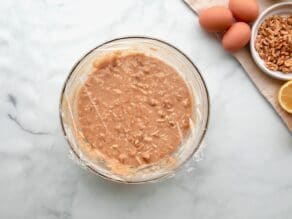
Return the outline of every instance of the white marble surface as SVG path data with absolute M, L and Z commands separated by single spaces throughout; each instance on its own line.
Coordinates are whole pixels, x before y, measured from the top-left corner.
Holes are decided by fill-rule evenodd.
M 229 55 L 223 51 L 218 42 L 200 30 L 196 16 L 185 7 L 181 0 L 91 0 L 85 1 L 73 0 L 0 0 L 0 150 L 0 218 L 99 218 L 103 219 L 196 218 L 279 218 L 284 219 L 292 218 L 292 140 L 291 135 L 274 112 L 257 91 L 237 62 Z M 184 170 L 171 179 L 161 183 L 135 186 L 129 186 L 111 183 L 103 180 L 80 168 L 69 159 L 68 146 L 63 138 L 59 123 L 58 112 L 58 101 L 62 85 L 72 65 L 82 54 L 104 41 L 115 37 L 136 34 L 156 37 L 164 39 L 182 49 L 198 66 L 206 80 L 210 92 L 212 105 L 209 129 L 204 142 L 205 146 L 200 163 L 191 163 L 193 170 L 189 172 Z

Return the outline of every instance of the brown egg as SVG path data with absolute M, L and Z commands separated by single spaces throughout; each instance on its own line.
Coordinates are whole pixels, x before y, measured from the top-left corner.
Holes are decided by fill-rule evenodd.
M 255 21 L 258 16 L 259 12 L 259 6 L 256 0 L 230 0 L 229 3 L 229 8 L 232 12 L 234 17 L 239 21 L 243 21 L 249 23 Z
M 222 44 L 225 50 L 226 50 L 230 52 L 235 52 L 241 49 L 247 45 L 250 39 L 251 35 L 251 30 L 249 25 L 243 22 L 238 22 L 234 24 L 230 27 L 230 28 L 224 35 L 222 40 Z
M 199 22 L 200 24 L 206 31 L 211 32 L 219 32 L 224 31 L 229 28 L 232 24 L 233 20 L 233 17 L 231 12 L 228 8 L 219 6 L 215 6 L 217 7 L 213 7 L 203 10 L 199 15 Z

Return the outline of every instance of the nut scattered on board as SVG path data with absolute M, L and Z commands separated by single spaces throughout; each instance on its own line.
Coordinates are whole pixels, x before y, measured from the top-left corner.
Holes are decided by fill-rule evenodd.
M 274 15 L 264 20 L 264 21 L 259 28 L 256 39 L 255 44 L 255 48 L 261 58 L 265 62 L 265 66 L 269 69 L 273 71 L 279 71 L 285 73 L 292 73 L 292 15 L 286 16 Z

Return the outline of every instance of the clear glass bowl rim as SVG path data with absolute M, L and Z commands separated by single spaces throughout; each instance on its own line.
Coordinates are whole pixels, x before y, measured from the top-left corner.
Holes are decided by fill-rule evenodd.
M 67 135 L 64 125 L 64 122 L 62 116 L 62 104 L 67 83 L 71 77 L 74 71 L 79 64 L 84 59 L 91 53 L 95 50 L 107 44 L 117 41 L 121 40 L 134 39 L 143 39 L 155 41 L 166 45 L 172 48 L 182 55 L 189 61 L 196 70 L 202 82 L 205 92 L 206 90 L 207 104 L 207 112 L 206 123 L 199 141 L 197 146 L 187 159 L 186 159 L 177 167 L 172 170 L 172 172 L 176 172 L 182 167 L 183 167 L 186 162 L 189 161 L 192 156 L 198 151 L 205 136 L 208 128 L 210 115 L 210 98 L 208 88 L 200 70 L 198 68 L 188 56 L 183 52 L 175 46 L 169 43 L 164 40 L 152 37 L 146 36 L 132 35 L 134 36 L 127 36 L 115 38 L 104 42 L 93 48 L 83 55 L 78 60 L 73 66 L 70 71 L 63 84 L 59 101 L 59 118 L 61 125 L 62 132 L 70 148 L 70 151 L 72 151 L 78 160 L 81 160 L 79 154 L 75 150 L 68 138 L 66 137 Z M 159 181 L 169 177 L 171 173 L 166 174 L 153 179 L 135 182 L 131 181 L 127 181 L 117 180 L 109 177 L 99 172 L 87 164 L 83 163 L 87 169 L 91 171 L 95 174 L 109 181 L 127 184 L 143 184 L 143 183 Z

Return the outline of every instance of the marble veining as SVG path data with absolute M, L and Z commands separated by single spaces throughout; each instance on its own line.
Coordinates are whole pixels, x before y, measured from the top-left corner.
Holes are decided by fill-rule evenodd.
M 291 135 L 271 108 L 257 91 L 239 64 L 223 50 L 215 38 L 201 30 L 196 17 L 184 4 L 181 0 L 125 0 L 121 1 L 107 0 L 70 1 L 66 0 L 29 0 L 25 1 L 17 0 L 6 1 L 0 0 L 0 128 L 0 218 L 100 218 L 104 219 L 193 218 L 273 218 L 290 219 L 292 215 L 292 142 Z M 179 172 L 169 180 L 153 184 L 129 186 L 107 182 L 79 167 L 70 155 L 67 144 L 62 134 L 58 114 L 59 95 L 68 73 L 75 62 L 90 49 L 107 40 L 128 35 L 147 35 L 165 40 L 183 50 L 200 69 L 209 89 L 211 101 L 211 114 L 208 132 L 203 143 L 203 149 Z

